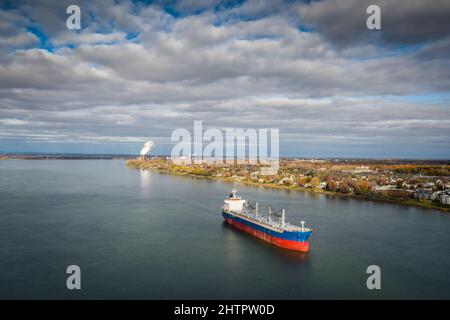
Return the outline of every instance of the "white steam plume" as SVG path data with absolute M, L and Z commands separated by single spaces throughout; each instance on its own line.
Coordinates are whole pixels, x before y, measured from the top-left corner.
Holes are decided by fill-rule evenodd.
M 149 153 L 154 146 L 154 142 L 152 141 L 147 141 L 146 143 L 145 141 L 144 147 L 141 149 L 140 154 L 142 156 L 144 156 Z

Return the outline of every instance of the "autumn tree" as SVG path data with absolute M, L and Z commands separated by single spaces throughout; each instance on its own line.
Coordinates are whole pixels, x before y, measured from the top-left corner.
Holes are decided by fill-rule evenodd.
M 327 189 L 333 191 L 337 191 L 338 187 L 338 186 L 337 182 L 333 180 L 329 180 L 327 184 Z
M 367 194 L 369 190 L 369 185 L 367 181 L 365 180 L 357 180 L 359 181 L 354 182 L 353 186 L 355 190 L 355 193 L 360 194 Z
M 299 177 L 298 180 L 298 185 L 302 187 L 307 183 L 307 178 L 305 177 Z
M 318 188 L 320 184 L 320 179 L 317 177 L 313 177 L 310 182 L 311 186 L 314 188 Z
M 344 194 L 346 194 L 350 193 L 351 190 L 349 185 L 347 181 L 341 181 L 339 185 L 339 191 Z

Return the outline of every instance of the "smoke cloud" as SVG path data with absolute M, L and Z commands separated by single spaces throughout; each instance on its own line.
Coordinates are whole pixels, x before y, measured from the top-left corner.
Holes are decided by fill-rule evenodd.
M 147 154 L 152 150 L 154 146 L 154 142 L 152 141 L 147 141 L 146 143 L 145 141 L 144 147 L 141 149 L 140 154 L 141 156 L 145 156 Z

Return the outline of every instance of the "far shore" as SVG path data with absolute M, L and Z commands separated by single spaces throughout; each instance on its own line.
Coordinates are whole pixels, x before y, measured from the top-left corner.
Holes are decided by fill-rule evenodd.
M 175 170 L 156 168 L 150 168 L 145 165 L 145 161 L 137 160 L 127 160 L 126 165 L 135 169 L 148 170 L 154 171 L 163 174 L 167 174 L 198 179 L 218 180 L 227 183 L 240 184 L 250 186 L 300 192 L 308 192 L 318 194 L 322 194 L 342 198 L 348 198 L 381 202 L 394 204 L 398 204 L 404 206 L 411 206 L 442 211 L 443 212 L 450 212 L 450 207 L 441 204 L 428 201 L 418 201 L 414 199 L 401 199 L 385 197 L 373 195 L 343 194 L 326 190 L 314 188 L 307 188 L 296 186 L 289 186 L 271 183 L 261 183 L 253 181 L 235 179 L 227 177 L 222 177 L 202 175 L 194 174 L 187 172 L 173 171 Z

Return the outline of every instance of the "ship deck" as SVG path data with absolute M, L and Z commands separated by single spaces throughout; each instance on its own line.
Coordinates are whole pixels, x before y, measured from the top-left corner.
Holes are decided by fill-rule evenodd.
M 281 226 L 281 219 L 276 216 L 270 216 L 256 215 L 254 211 L 244 210 L 241 212 L 227 210 L 223 208 L 225 212 L 262 226 L 270 229 L 277 232 L 281 233 L 285 231 L 290 232 L 308 232 L 312 230 L 308 228 L 302 228 L 294 225 L 288 222 L 285 222 L 284 226 Z

